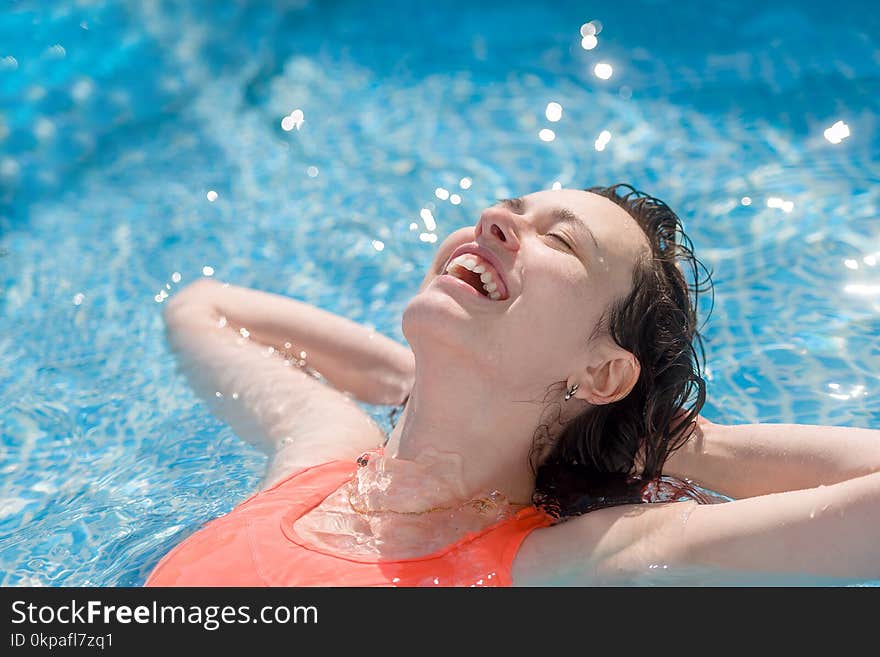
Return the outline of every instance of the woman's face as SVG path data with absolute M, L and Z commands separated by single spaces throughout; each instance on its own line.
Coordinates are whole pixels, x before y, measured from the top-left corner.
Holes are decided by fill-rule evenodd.
M 446 347 L 466 351 L 482 374 L 498 379 L 501 384 L 533 390 L 537 382 L 542 387 L 569 376 L 588 354 L 588 339 L 609 303 L 631 291 L 633 269 L 640 252 L 651 251 L 644 233 L 626 211 L 604 197 L 584 191 L 564 189 L 536 192 L 519 199 L 505 200 L 485 210 L 474 227 L 459 228 L 443 241 L 421 286 L 403 314 L 403 332 L 418 357 L 419 348 L 430 349 L 432 341 L 441 341 Z M 460 283 L 469 276 L 454 267 L 447 273 L 449 258 L 460 247 L 480 250 L 496 263 L 504 296 L 495 301 Z

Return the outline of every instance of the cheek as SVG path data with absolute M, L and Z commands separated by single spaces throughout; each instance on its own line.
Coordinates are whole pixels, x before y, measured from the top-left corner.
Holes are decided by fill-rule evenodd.
M 558 366 L 571 361 L 571 357 L 584 346 L 601 312 L 600 303 L 595 297 L 596 292 L 585 285 L 583 277 L 574 276 L 570 275 L 544 278 L 531 277 L 522 298 L 511 308 L 509 328 L 511 332 L 507 337 L 521 349 L 539 362 Z

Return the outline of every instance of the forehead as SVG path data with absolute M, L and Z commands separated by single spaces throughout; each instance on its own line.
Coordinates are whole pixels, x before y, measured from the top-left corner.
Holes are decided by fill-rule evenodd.
M 564 208 L 570 210 L 584 222 L 596 236 L 597 240 L 604 251 L 624 255 L 632 255 L 648 247 L 647 237 L 636 221 L 621 207 L 609 199 L 593 193 L 575 189 L 561 189 L 535 192 L 523 197 L 529 209 L 538 210 L 556 208 Z

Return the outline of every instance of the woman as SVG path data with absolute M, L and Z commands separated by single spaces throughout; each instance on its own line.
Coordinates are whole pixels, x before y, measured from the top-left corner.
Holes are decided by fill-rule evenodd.
M 587 190 L 541 191 L 487 208 L 475 226 L 455 231 L 443 242 L 420 288 L 404 311 L 402 328 L 410 349 L 352 322 L 297 301 L 205 280 L 190 286 L 171 299 L 165 313 L 169 337 L 194 387 L 239 435 L 260 445 L 271 456 L 262 491 L 183 542 L 163 559 L 148 579 L 147 585 L 574 585 L 846 582 L 880 578 L 880 430 L 786 425 L 720 426 L 699 416 L 706 395 L 692 343 L 700 338 L 681 262 L 697 265 L 677 217 L 664 203 L 625 186 Z M 350 397 L 372 404 L 406 404 L 389 439 Z M 737 499 L 715 505 L 684 479 Z

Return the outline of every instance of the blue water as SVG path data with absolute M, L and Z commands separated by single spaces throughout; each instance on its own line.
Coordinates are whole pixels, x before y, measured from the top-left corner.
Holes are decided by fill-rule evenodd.
M 165 345 L 160 317 L 163 298 L 211 267 L 221 280 L 287 294 L 373 326 L 402 342 L 400 315 L 432 257 L 439 239 L 476 218 L 495 198 L 552 187 L 629 182 L 665 199 L 680 213 L 700 258 L 715 272 L 715 309 L 705 328 L 709 392 L 704 414 L 717 422 L 795 422 L 880 427 L 880 162 L 880 16 L 871 3 L 722 2 L 710 11 L 697 2 L 289 2 L 160 1 L 132 3 L 95 2 L 5 2 L 0 17 L 0 571 L 2 585 L 138 585 L 164 552 L 205 521 L 229 510 L 256 487 L 266 458 L 231 434 L 188 389 Z M 579 27 L 593 18 L 602 22 L 595 49 L 583 49 Z M 847 123 L 851 135 L 834 145 L 822 134 L 839 120 Z M 544 110 L 551 101 L 563 105 L 562 120 L 550 122 Z M 299 108 L 305 121 L 284 131 L 282 119 Z M 438 186 L 461 196 L 457 205 L 434 195 Z M 385 428 L 387 408 L 364 406 Z M 431 209 L 437 230 L 427 231 L 421 209 Z M 595 64 L 611 64 L 611 79 L 597 78 Z M 602 151 L 596 148 L 603 129 L 612 135 Z

